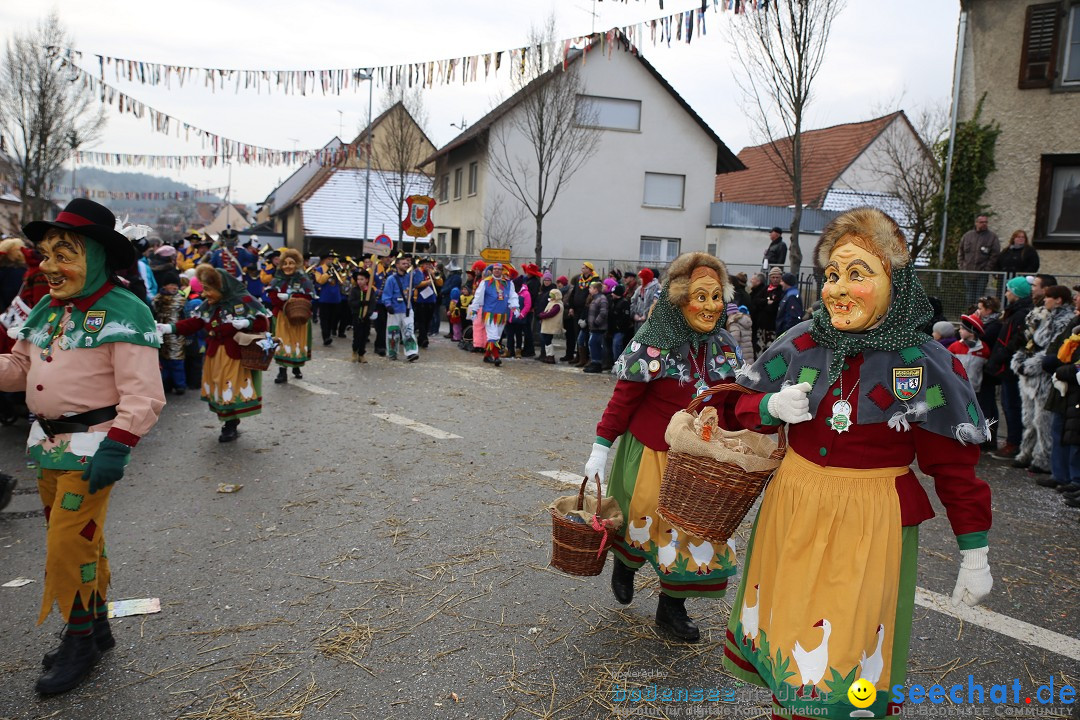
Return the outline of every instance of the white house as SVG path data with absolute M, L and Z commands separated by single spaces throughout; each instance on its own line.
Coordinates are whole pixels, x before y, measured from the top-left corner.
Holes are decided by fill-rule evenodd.
M 684 251 L 705 250 L 705 233 L 716 174 L 743 168 L 732 152 L 640 53 L 618 49 L 606 52 L 573 51 L 566 65 L 540 77 L 533 83 L 560 82 L 564 72 L 578 74 L 583 84 L 577 101 L 592 110 L 601 129 L 596 153 L 565 183 L 543 225 L 543 258 L 584 259 L 630 263 L 665 263 Z M 435 162 L 435 194 L 438 204 L 432 211 L 438 247 L 454 254 L 474 255 L 489 244 L 512 248 L 514 257 L 534 257 L 535 221 L 493 175 L 489 165 L 494 136 L 502 136 L 513 157 L 527 157 L 533 152 L 531 142 L 512 123 L 529 86 L 509 98 L 423 162 Z

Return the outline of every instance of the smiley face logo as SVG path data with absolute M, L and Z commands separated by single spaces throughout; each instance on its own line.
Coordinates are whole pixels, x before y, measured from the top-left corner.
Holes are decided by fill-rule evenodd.
M 877 692 L 873 684 L 864 678 L 858 678 L 849 688 L 847 695 L 850 702 L 857 708 L 867 708 L 875 701 Z

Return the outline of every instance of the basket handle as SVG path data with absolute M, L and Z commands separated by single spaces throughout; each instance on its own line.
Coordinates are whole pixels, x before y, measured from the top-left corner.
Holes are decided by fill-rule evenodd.
M 589 480 L 588 476 L 584 476 L 583 480 L 580 486 L 577 504 L 577 510 L 582 512 L 584 505 L 584 495 L 587 484 Z M 599 512 L 602 500 L 601 489 L 601 481 L 599 475 L 595 475 L 597 490 L 597 512 Z
M 736 392 L 744 394 L 750 394 L 754 391 L 736 383 L 724 383 L 711 387 L 693 398 L 685 410 L 689 412 L 697 412 L 706 401 L 723 392 Z M 782 458 L 787 448 L 787 436 L 786 423 L 778 429 L 778 447 L 771 455 L 776 458 Z

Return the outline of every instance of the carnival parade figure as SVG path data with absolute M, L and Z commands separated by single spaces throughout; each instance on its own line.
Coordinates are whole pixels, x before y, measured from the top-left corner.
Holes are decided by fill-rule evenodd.
M 677 258 L 670 267 L 669 274 L 654 310 L 615 363 L 616 386 L 596 429 L 596 440 L 585 468 L 587 477 L 603 479 L 609 448 L 619 439 L 607 492 L 616 498 L 627 522 L 626 536 L 615 539 L 611 587 L 617 601 L 627 605 L 633 598 L 635 572 L 648 562 L 659 575 L 660 593 L 655 622 L 665 633 L 683 642 L 698 642 L 700 632 L 685 610 L 686 597 L 722 597 L 736 568 L 733 548 L 726 544 L 713 544 L 669 525 L 657 512 L 660 482 L 667 464 L 666 429 L 671 418 L 712 385 L 733 381 L 736 368 L 741 364 L 738 347 L 724 328 L 725 304 L 734 292 L 723 263 L 707 253 L 687 253 Z
M 519 310 L 519 298 L 511 281 L 503 276 L 503 266 L 497 262 L 489 266 L 491 274 L 483 279 L 477 286 L 473 299 L 469 307 L 469 318 L 481 316 L 484 324 L 485 332 L 484 362 L 493 364 L 497 367 L 501 365 L 499 344 L 501 340 L 503 331 L 512 314 Z
M 287 383 L 289 367 L 297 379 L 303 378 L 301 368 L 311 359 L 312 327 L 310 312 L 305 320 L 294 322 L 284 312 L 286 304 L 291 301 L 312 300 L 314 296 L 314 284 L 304 269 L 302 255 L 296 249 L 286 248 L 281 250 L 280 261 L 269 286 L 268 294 L 272 303 L 273 322 L 271 331 L 280 341 L 273 360 L 280 366 L 274 383 Z
M 192 335 L 203 329 L 207 331 L 207 344 L 203 368 L 201 396 L 223 424 L 219 438 L 220 443 L 237 440 L 240 419 L 260 415 L 262 406 L 261 387 L 261 372 L 245 368 L 241 363 L 240 340 L 253 341 L 252 335 L 266 332 L 269 327 L 269 314 L 261 303 L 249 294 L 242 282 L 224 270 L 203 264 L 196 267 L 196 276 L 202 285 L 202 303 L 193 311 L 192 316 L 174 324 L 160 324 L 157 329 L 164 334 Z M 241 331 L 248 331 L 248 337 L 237 337 Z
M 35 304 L 10 355 L 0 355 L 0 391 L 26 391 L 27 404 L 36 417 L 27 442 L 28 452 L 38 468 L 38 487 L 47 525 L 44 585 L 38 624 L 44 621 L 55 603 L 67 626 L 58 649 L 44 656 L 45 669 L 35 688 L 42 694 L 62 693 L 79 685 L 104 652 L 115 645 L 108 621 L 106 595 L 111 575 L 105 551 L 104 527 L 113 484 L 123 477 L 133 447 L 154 425 L 165 402 L 158 366 L 160 339 L 147 304 L 120 286 L 113 273 L 136 262 L 133 245 L 115 229 L 115 217 L 108 209 L 87 199 L 74 199 L 52 222 L 32 221 L 23 230 L 42 256 L 41 269 L 48 281 L 49 295 Z
M 257 263 L 257 256 L 243 247 L 237 247 L 238 231 L 228 225 L 221 234 L 220 241 L 220 247 L 214 250 L 210 254 L 209 264 L 215 268 L 223 269 L 230 275 L 238 279 L 242 279 L 246 268 L 253 266 Z
M 423 273 L 412 268 L 412 255 L 406 253 L 398 255 L 394 269 L 388 273 L 383 285 L 382 303 L 389 314 L 387 322 L 387 358 L 397 361 L 399 350 L 403 352 L 410 363 L 419 358 L 418 344 L 415 333 L 415 321 L 414 296 L 416 287 L 425 280 Z
M 991 524 L 990 489 L 973 471 L 990 432 L 962 365 L 940 344 L 919 330 L 933 315 L 929 301 L 915 274 L 904 236 L 892 218 L 873 208 L 856 208 L 835 218 L 823 233 L 815 251 L 816 265 L 823 269 L 822 306 L 810 320 L 794 325 L 738 377 L 751 394 L 723 393 L 721 402 L 734 410 L 738 428 L 770 433 L 787 423 L 787 452 L 761 500 L 727 631 L 724 666 L 737 677 L 772 690 L 775 717 L 884 718 L 900 712 L 887 689 L 905 682 L 916 578 L 919 524 L 935 515 L 929 499 L 909 465 L 914 462 L 931 478 L 956 536 L 961 562 L 951 602 L 975 605 L 991 591 L 992 579 L 987 560 L 987 534 Z M 860 677 L 877 688 L 876 698 L 864 701 L 846 691 Z

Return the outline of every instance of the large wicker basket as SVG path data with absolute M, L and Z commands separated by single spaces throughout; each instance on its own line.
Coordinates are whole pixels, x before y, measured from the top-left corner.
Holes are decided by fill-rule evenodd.
M 284 313 L 289 322 L 294 324 L 307 322 L 312 317 L 312 304 L 309 299 L 300 297 L 290 297 L 285 303 L 283 309 Z
M 596 576 L 602 572 L 610 546 L 611 538 L 605 529 L 595 529 L 592 525 L 571 521 L 554 509 L 551 509 L 552 523 L 552 566 L 569 574 L 580 576 Z M 585 508 L 585 491 L 589 478 L 585 477 L 580 486 L 575 509 L 580 511 Z M 602 497 L 599 476 L 596 480 L 597 487 L 596 512 L 600 512 Z
M 247 345 L 240 345 L 240 362 L 241 366 L 247 369 L 257 371 L 264 371 L 268 370 L 273 359 L 276 348 L 280 341 L 274 338 L 275 343 L 273 349 L 265 350 L 257 343 L 253 342 Z
M 658 502 L 658 514 L 671 525 L 713 542 L 724 542 L 730 538 L 766 485 L 774 470 L 751 472 L 733 463 L 722 462 L 713 458 L 669 451 L 667 458 L 667 465 L 661 483 Z M 691 412 L 699 410 L 706 399 L 723 392 L 752 392 L 736 384 L 722 384 L 714 387 L 694 399 L 686 409 Z M 770 457 L 780 461 L 786 449 L 786 435 L 781 428 L 778 446 Z

